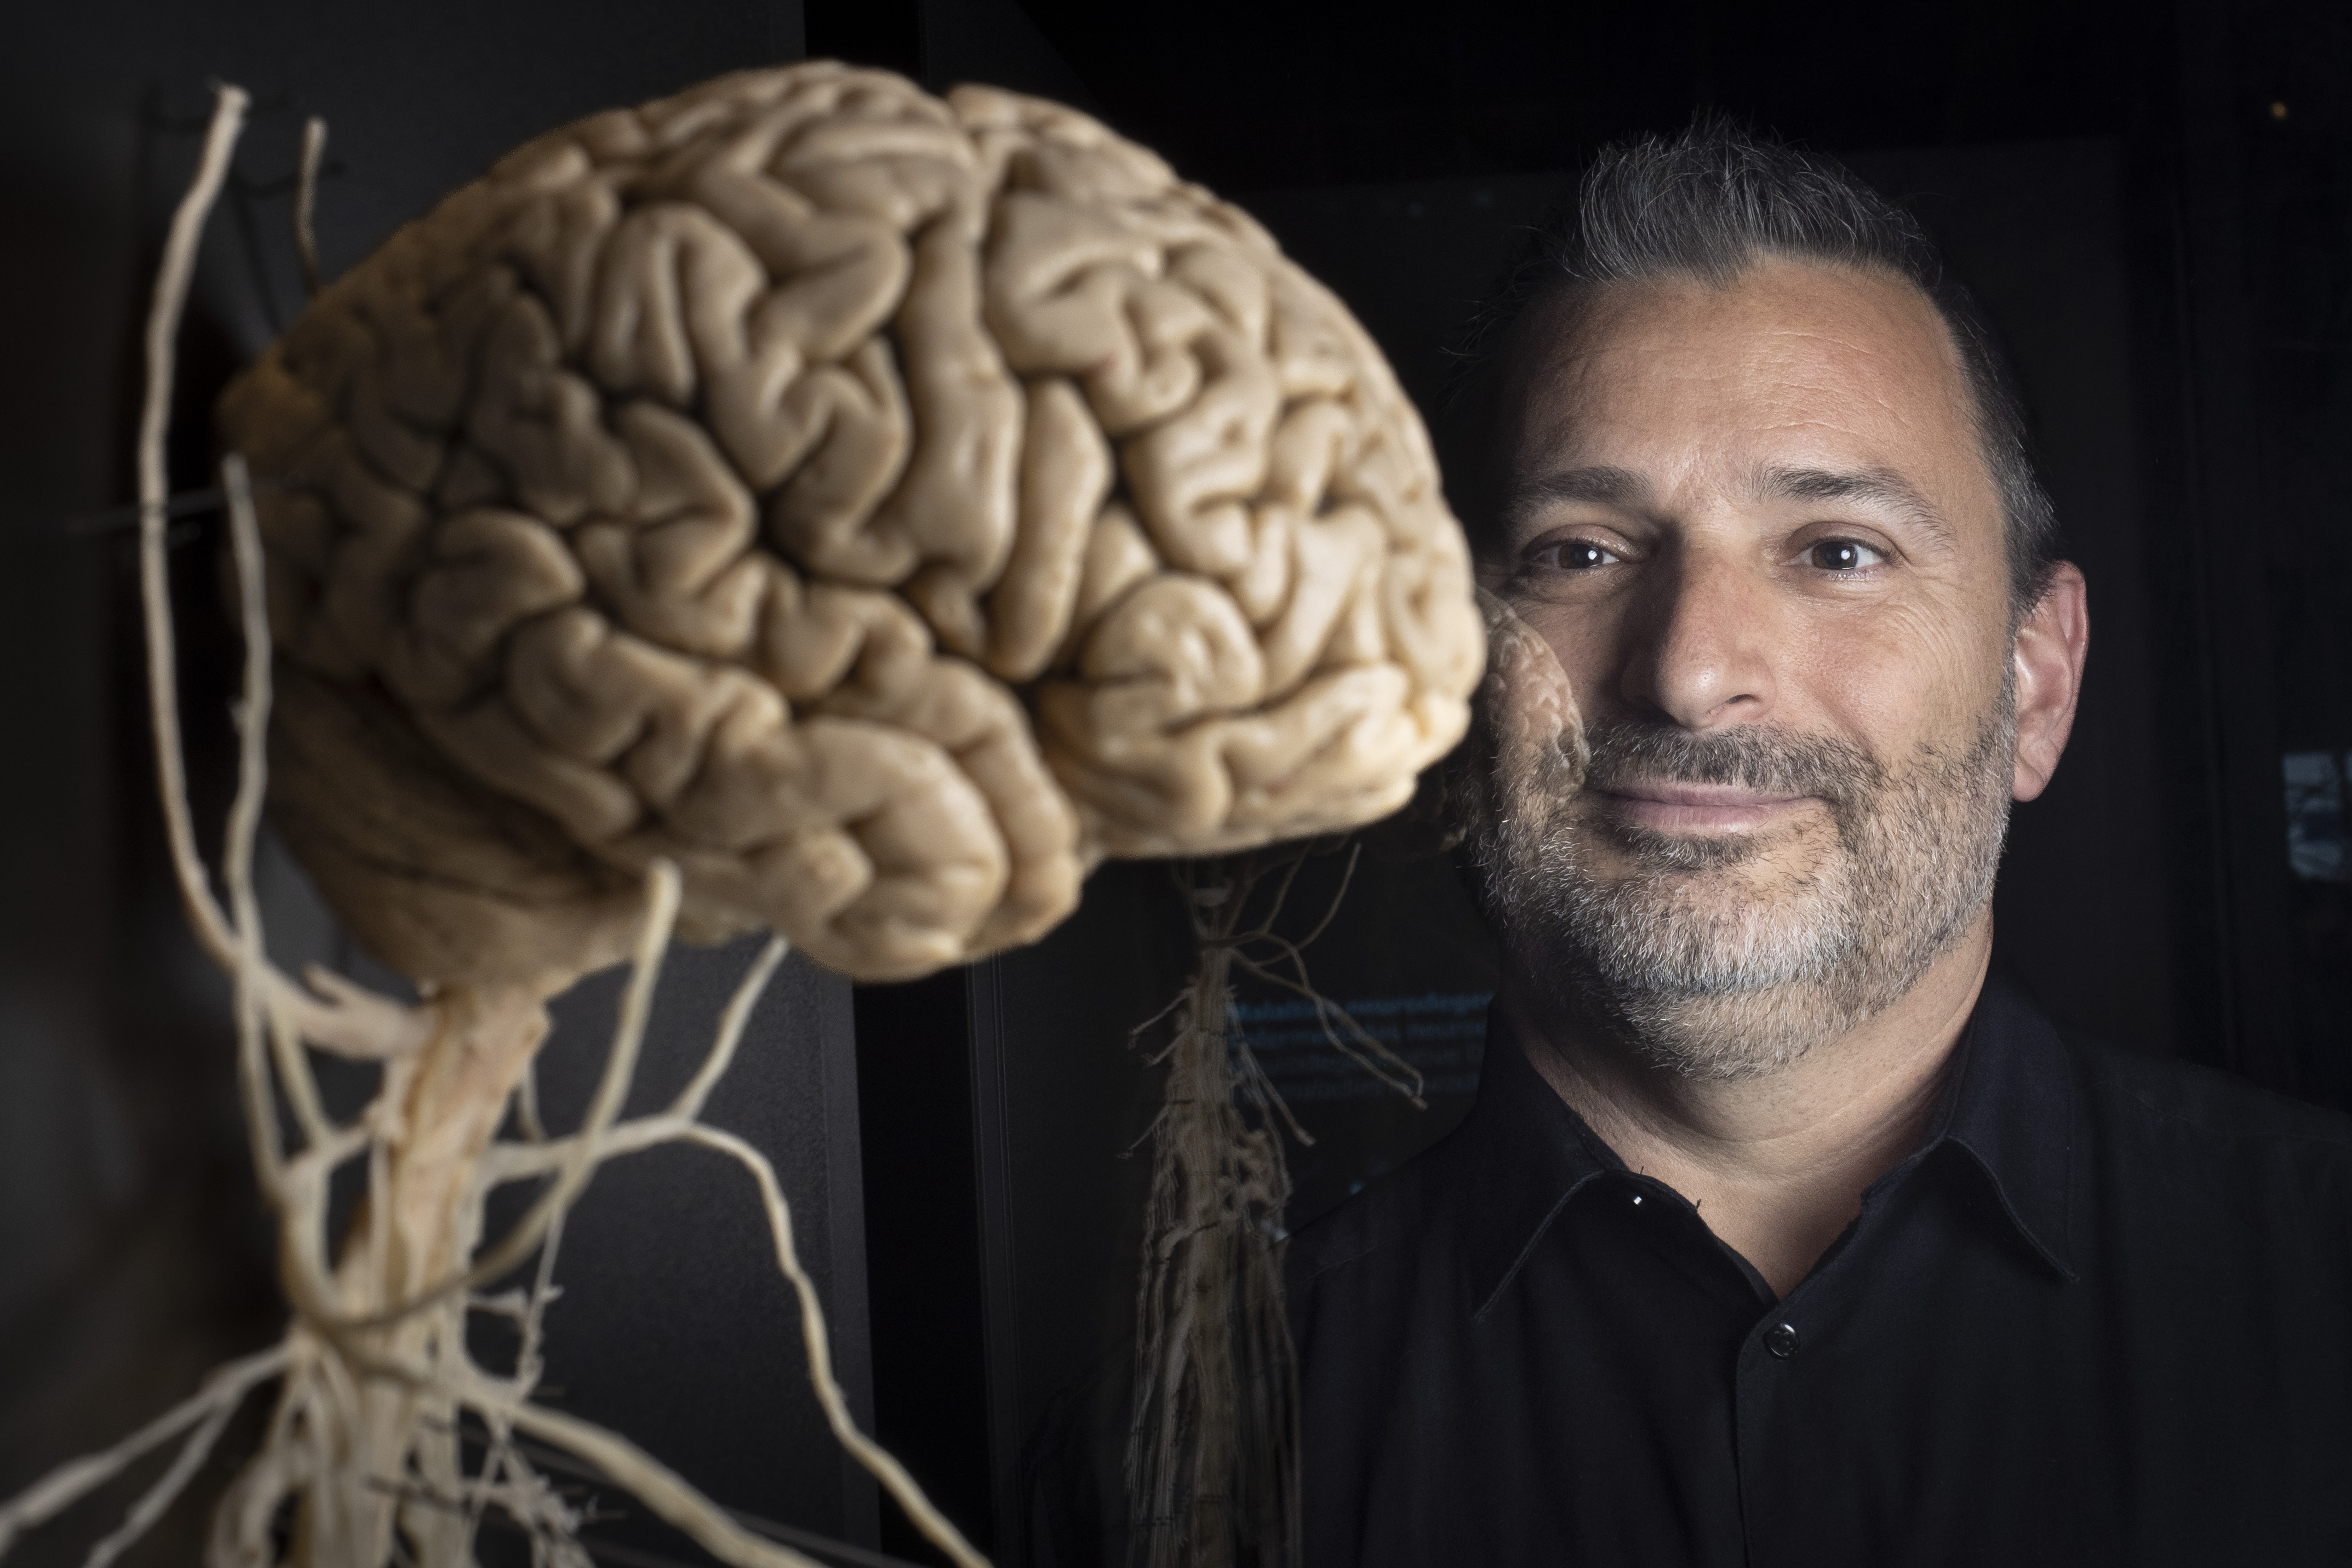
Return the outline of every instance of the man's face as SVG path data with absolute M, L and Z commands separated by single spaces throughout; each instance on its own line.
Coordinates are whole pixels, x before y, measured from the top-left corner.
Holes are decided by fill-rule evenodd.
M 2015 741 L 2001 514 L 1954 349 L 1929 303 L 1906 284 L 1846 269 L 1771 260 L 1727 289 L 1682 280 L 1614 286 L 1578 304 L 1540 300 L 1517 328 L 1496 425 L 1498 538 L 1484 576 L 1551 647 L 1570 682 L 1593 753 L 1584 789 L 1559 799 L 1527 777 L 1494 780 L 1498 825 L 1481 851 L 1518 967 L 1562 1005 L 1599 1015 L 1662 1065 L 1720 1079 L 1769 1070 L 1898 998 L 1982 916 L 2005 826 Z

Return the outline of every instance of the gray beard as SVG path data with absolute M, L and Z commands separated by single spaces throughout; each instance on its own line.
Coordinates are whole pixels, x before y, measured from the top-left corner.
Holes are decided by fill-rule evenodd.
M 1790 838 L 1703 838 L 1573 822 L 1570 797 L 1549 795 L 1539 779 L 1489 777 L 1472 846 L 1486 906 L 1515 968 L 1549 1010 L 1598 1025 L 1650 1064 L 1692 1078 L 1733 1082 L 1777 1071 L 1900 999 L 1966 933 L 1990 897 L 2006 834 L 2015 742 L 2014 689 L 2005 682 L 2000 701 L 1963 752 L 1920 747 L 1898 775 L 1852 743 L 1746 727 L 1697 737 L 1664 726 L 1609 723 L 1587 727 L 1591 761 L 1587 788 L 1638 779 L 1738 785 L 1773 794 L 1818 795 L 1829 801 L 1834 841 L 1815 856 L 1813 869 L 1739 893 L 1742 871 Z M 1605 832 L 1632 871 L 1605 883 L 1588 869 L 1583 840 Z

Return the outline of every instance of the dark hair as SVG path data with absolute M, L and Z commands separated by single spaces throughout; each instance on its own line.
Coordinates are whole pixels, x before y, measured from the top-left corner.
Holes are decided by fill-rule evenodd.
M 2054 510 L 2032 467 L 2023 403 L 1981 312 L 1916 221 L 1832 160 L 1807 153 L 1706 115 L 1673 140 L 1652 137 L 1611 145 L 1586 169 L 1572 197 L 1559 202 L 1530 232 L 1517 258 L 1476 310 L 1461 343 L 1453 392 L 1480 374 L 1530 300 L 1556 287 L 1585 291 L 1612 283 L 1679 276 L 1727 287 L 1761 258 L 1775 257 L 1838 264 L 1900 278 L 1927 296 L 1952 335 L 1972 401 L 1979 439 L 2003 509 L 2012 617 L 2021 617 L 2041 595 L 2055 554 Z

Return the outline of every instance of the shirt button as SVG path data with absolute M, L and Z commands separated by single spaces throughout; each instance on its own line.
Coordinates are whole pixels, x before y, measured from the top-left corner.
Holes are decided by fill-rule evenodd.
M 1785 1359 L 1791 1357 L 1797 1349 L 1799 1337 L 1794 1326 L 1782 1321 L 1767 1330 L 1764 1338 L 1765 1346 L 1775 1357 Z

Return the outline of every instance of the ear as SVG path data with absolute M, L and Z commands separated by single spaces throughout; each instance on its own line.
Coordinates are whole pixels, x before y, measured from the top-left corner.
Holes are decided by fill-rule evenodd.
M 2016 801 L 2031 801 L 2042 794 L 2055 772 L 2074 719 L 2089 639 L 2086 582 L 2074 564 L 2062 562 L 2053 568 L 2044 593 L 2016 630 L 2012 653 L 2016 683 L 2017 744 L 2011 795 Z

